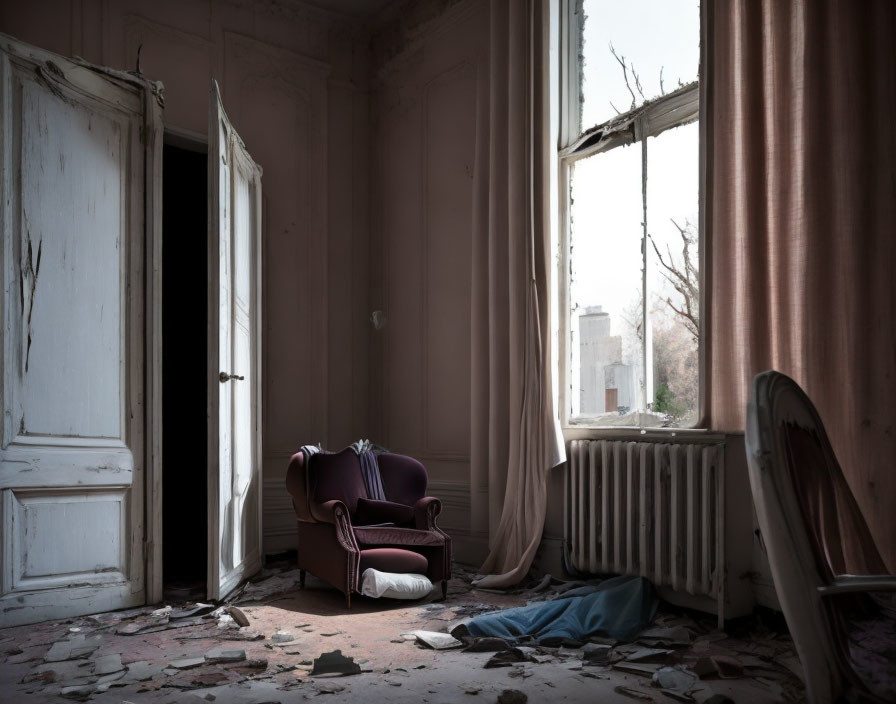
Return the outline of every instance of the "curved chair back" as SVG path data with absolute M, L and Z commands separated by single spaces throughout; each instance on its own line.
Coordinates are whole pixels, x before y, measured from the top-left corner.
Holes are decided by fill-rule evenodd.
M 324 453 L 307 456 L 301 451 L 293 455 L 288 466 L 286 481 L 287 489 L 293 498 L 293 503 L 299 520 L 314 521 L 310 508 L 311 503 L 319 504 L 336 498 L 344 502 L 351 514 L 355 512 L 359 498 L 368 498 L 360 471 L 360 462 L 353 450 L 347 448 L 338 453 Z M 397 454 L 386 453 L 377 456 L 385 497 L 390 501 L 411 506 L 427 494 L 428 478 L 426 470 L 420 462 L 413 458 Z
M 293 504 L 298 520 L 310 522 L 314 520 L 311 514 L 308 496 L 308 458 L 303 451 L 299 451 L 290 457 L 286 478 L 287 491 L 291 495 Z
M 426 495 L 428 482 L 428 478 L 426 470 L 420 462 L 413 458 L 403 455 L 387 453 L 378 456 L 377 460 L 385 495 L 388 500 L 397 503 L 413 506 L 418 500 Z
M 307 472 L 310 501 L 317 504 L 336 499 L 342 501 L 346 506 L 350 514 L 355 514 L 359 498 L 368 498 L 360 469 L 360 462 L 356 453 L 349 447 L 337 453 L 320 453 L 311 456 Z
M 884 574 L 886 570 L 843 474 L 814 405 L 792 378 L 770 370 L 754 377 L 747 411 L 746 442 L 749 475 L 759 525 L 773 575 L 776 590 L 804 670 L 809 702 L 834 702 L 847 681 L 856 679 L 848 663 L 848 643 L 836 602 L 820 593 L 840 574 Z

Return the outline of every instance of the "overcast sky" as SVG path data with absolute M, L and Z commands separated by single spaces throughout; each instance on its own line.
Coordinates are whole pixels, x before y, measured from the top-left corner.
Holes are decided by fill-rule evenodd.
M 621 68 L 609 51 L 609 43 L 637 69 L 645 95 L 649 98 L 659 95 L 659 73 L 662 65 L 666 93 L 697 78 L 699 55 L 699 3 L 695 0 L 634 0 L 628 4 L 603 0 L 585 0 L 583 129 L 603 122 L 616 114 L 609 101 L 623 112 L 631 108 L 631 97 L 623 80 Z M 613 334 L 621 334 L 621 312 L 638 302 L 641 285 L 641 145 L 614 149 L 575 163 L 573 178 L 573 250 L 574 272 L 572 302 L 583 306 L 600 305 L 612 315 Z M 696 224 L 698 205 L 698 136 L 696 123 L 668 131 L 648 141 L 648 230 L 663 250 L 666 241 L 680 257 L 681 240 L 669 217 L 683 225 L 686 219 Z M 655 266 L 650 285 L 660 288 L 664 284 Z

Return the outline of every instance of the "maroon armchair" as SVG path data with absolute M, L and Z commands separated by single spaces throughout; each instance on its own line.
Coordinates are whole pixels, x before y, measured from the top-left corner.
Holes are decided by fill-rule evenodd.
M 396 454 L 382 454 L 376 457 L 386 501 L 369 499 L 362 476 L 360 458 L 350 447 L 338 453 L 307 454 L 301 451 L 292 456 L 287 472 L 286 483 L 297 517 L 300 584 L 303 588 L 306 571 L 326 581 L 344 593 L 350 609 L 352 592 L 360 593 L 361 576 L 368 567 L 387 572 L 424 574 L 433 582 L 441 581 L 443 598 L 447 592 L 447 581 L 450 577 L 451 538 L 436 525 L 436 518 L 441 510 L 441 501 L 425 495 L 428 480 L 425 468 L 416 459 Z

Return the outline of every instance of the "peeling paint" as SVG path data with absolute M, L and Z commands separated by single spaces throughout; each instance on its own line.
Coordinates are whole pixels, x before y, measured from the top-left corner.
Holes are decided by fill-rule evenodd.
M 32 239 L 29 231 L 26 235 L 27 240 L 26 251 L 21 268 L 20 288 L 22 303 L 22 311 L 26 332 L 26 341 L 25 371 L 27 374 L 30 358 L 30 350 L 32 342 L 32 318 L 37 284 L 40 268 L 42 253 L 42 240 L 38 241 L 37 253 L 35 257 Z
M 37 65 L 34 70 L 39 82 L 43 85 L 55 96 L 68 104 L 72 104 L 71 100 L 65 94 L 58 85 L 58 80 L 65 80 L 64 74 L 58 66 L 49 60 L 43 65 Z

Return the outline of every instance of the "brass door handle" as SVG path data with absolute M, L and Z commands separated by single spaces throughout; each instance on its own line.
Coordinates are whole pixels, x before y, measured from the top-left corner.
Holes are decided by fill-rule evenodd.
M 244 376 L 233 374 L 229 374 L 223 371 L 219 373 L 219 382 L 224 383 L 231 380 L 244 380 Z

